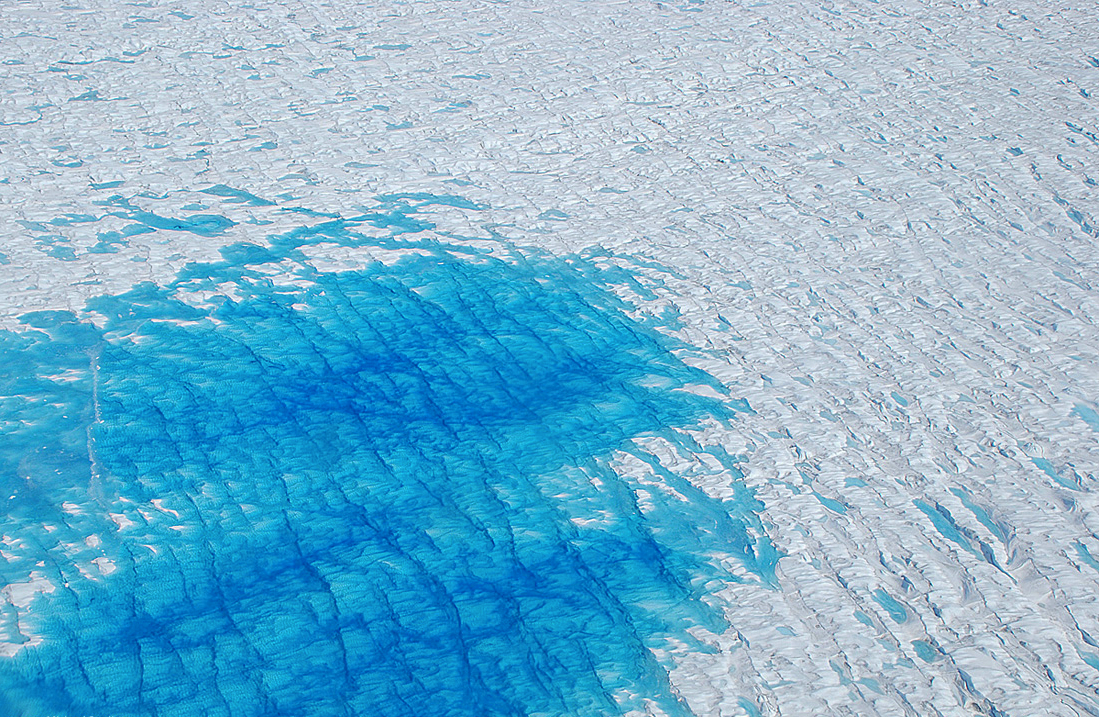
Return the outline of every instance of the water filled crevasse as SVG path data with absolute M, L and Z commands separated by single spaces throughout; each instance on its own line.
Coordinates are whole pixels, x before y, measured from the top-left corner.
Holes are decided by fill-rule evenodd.
M 750 494 L 737 502 L 715 500 L 664 470 L 630 439 L 661 434 L 686 451 L 703 450 L 675 429 L 731 418 L 732 406 L 677 389 L 714 380 L 674 357 L 669 340 L 628 318 L 620 301 L 600 286 L 601 271 L 586 261 L 537 258 L 503 261 L 422 242 L 422 254 L 346 272 L 317 272 L 296 252 L 312 238 L 359 244 L 367 240 L 335 224 L 273 241 L 271 247 L 231 246 L 220 263 L 190 266 L 170 287 L 146 285 L 89 303 L 99 323 L 64 311 L 27 315 L 28 332 L 0 334 L 0 479 L 8 510 L 4 533 L 15 540 L 2 578 L 11 584 L 36 571 L 56 588 L 38 597 L 20 630 L 43 640 L 0 660 L 0 713 L 15 715 L 575 715 L 621 714 L 652 698 L 671 714 L 687 713 L 649 649 L 671 638 L 691 643 L 688 626 L 723 629 L 719 611 L 702 600 L 707 582 L 723 576 L 714 558 L 733 555 L 765 579 L 773 575 L 774 551 L 763 535 Z M 650 489 L 643 506 L 635 484 L 608 466 L 615 450 L 630 451 L 653 465 L 677 493 Z M 114 568 L 101 576 L 86 561 L 93 554 L 109 557 Z M 219 285 L 219 296 L 202 305 L 194 292 Z

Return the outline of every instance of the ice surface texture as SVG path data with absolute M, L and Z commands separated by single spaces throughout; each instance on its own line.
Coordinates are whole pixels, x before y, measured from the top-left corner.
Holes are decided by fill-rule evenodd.
M 772 574 L 734 557 L 721 563 L 737 578 L 704 588 L 729 627 L 638 634 L 657 662 L 698 717 L 991 715 L 1078 717 L 1099 713 L 1099 466 L 1099 3 L 989 0 L 926 2 L 650 2 L 409 0 L 399 3 L 74 0 L 70 3 L 0 2 L 0 326 L 56 351 L 70 326 L 29 330 L 19 319 L 30 311 L 72 311 L 83 322 L 89 298 L 122 295 L 143 281 L 196 308 L 196 335 L 225 299 L 246 300 L 264 280 L 305 297 L 315 281 L 294 274 L 303 261 L 325 277 L 406 255 L 386 234 L 478 250 L 450 258 L 487 269 L 485 250 L 522 276 L 526 256 L 553 277 L 584 275 L 630 305 L 630 320 L 676 337 L 675 355 L 721 381 L 697 390 L 751 403 L 735 420 L 696 418 L 702 430 L 632 440 L 609 461 L 616 476 L 634 486 L 641 511 L 681 479 L 722 500 L 754 538 L 753 512 L 781 554 Z M 116 541 L 153 526 L 184 525 L 188 512 L 167 494 L 129 497 L 104 528 L 87 516 L 105 513 L 76 488 L 67 498 L 40 488 L 54 469 L 39 448 L 65 437 L 52 432 L 22 453 L 19 482 L 0 501 L 14 505 L 38 489 L 48 510 L 0 535 L 0 660 L 29 660 L 77 637 L 60 618 L 68 596 L 56 564 L 105 588 L 133 573 Z M 94 358 L 77 351 L 46 385 L 52 401 L 8 403 L 18 436 L 41 435 L 37 417 L 79 416 Z M 173 284 L 190 263 L 226 262 L 264 276 L 191 291 Z M 350 222 L 365 213 L 355 231 L 382 239 L 350 247 L 329 222 Z M 297 260 L 269 240 L 316 233 Z M 578 528 L 596 529 L 604 515 L 566 512 Z M 88 453 L 78 420 L 68 438 L 74 456 Z M 643 380 L 654 399 L 677 392 Z M 435 201 L 412 213 L 396 206 Z M 313 298 L 293 310 L 316 311 Z
M 626 451 L 658 463 L 630 440 L 651 434 L 691 442 L 677 431 L 706 417 L 729 420 L 732 408 L 681 389 L 714 380 L 674 358 L 667 339 L 629 318 L 590 262 L 530 258 L 518 263 L 423 244 L 422 253 L 355 271 L 323 273 L 294 261 L 300 245 L 315 240 L 363 243 L 340 223 L 276 240 L 273 249 L 235 244 L 220 263 L 192 265 L 168 288 L 148 284 L 89 304 L 101 328 L 68 312 L 38 312 L 24 318 L 34 331 L 0 334 L 6 429 L 0 478 L 9 494 L 7 531 L 33 545 L 9 571 L 44 560 L 41 572 L 57 587 L 28 629 L 50 639 L 0 663 L 0 708 L 11 715 L 449 715 L 618 714 L 651 698 L 670 714 L 686 714 L 651 651 L 670 638 L 691 641 L 688 626 L 722 631 L 722 612 L 701 601 L 707 582 L 723 574 L 715 559 L 732 555 L 772 580 L 774 552 L 745 533 L 755 502 L 722 502 L 666 472 L 667 489 L 645 492 L 608 467 L 613 451 Z M 80 574 L 65 546 L 91 536 L 115 568 L 97 582 Z M 215 285 L 233 292 L 200 309 L 183 299 Z M 294 286 L 271 281 L 272 264 L 292 275 Z

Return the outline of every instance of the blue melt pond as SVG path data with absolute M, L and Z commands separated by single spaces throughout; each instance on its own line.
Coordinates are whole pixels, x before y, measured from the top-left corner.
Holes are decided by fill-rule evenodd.
M 421 254 L 337 274 L 315 271 L 297 251 L 315 231 L 262 247 L 227 248 L 224 262 L 188 267 L 171 286 L 146 285 L 89 303 L 97 322 L 64 311 L 27 315 L 27 331 L 0 334 L 0 484 L 9 500 L 5 532 L 23 541 L 16 557 L 0 565 L 5 583 L 24 581 L 35 570 L 56 588 L 36 599 L 6 642 L 41 638 L 0 663 L 0 713 L 14 715 L 393 716 L 623 714 L 652 698 L 670 715 L 689 714 L 651 650 L 678 642 L 703 651 L 686 628 L 724 629 L 721 611 L 702 599 L 716 579 L 728 579 L 715 558 L 731 556 L 770 582 L 776 558 L 756 515 L 761 507 L 745 489 L 734 502 L 712 499 L 666 470 L 658 475 L 669 486 L 639 499 L 638 486 L 610 466 L 616 450 L 657 465 L 632 439 L 659 435 L 686 453 L 707 450 L 676 429 L 734 417 L 729 405 L 679 389 L 714 379 L 678 360 L 668 339 L 629 318 L 621 301 L 600 286 L 601 269 L 581 259 L 526 258 L 514 263 L 421 242 Z M 202 304 L 195 290 L 233 288 Z M 107 557 L 116 569 L 98 572 L 88 560 Z M 324 241 L 363 242 L 333 229 Z M 276 261 L 292 281 L 271 281 Z

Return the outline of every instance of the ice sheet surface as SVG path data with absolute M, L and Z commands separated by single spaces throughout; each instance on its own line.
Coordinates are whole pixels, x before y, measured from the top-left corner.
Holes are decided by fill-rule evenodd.
M 0 484 L 6 511 L 0 546 L 0 714 L 45 716 L 342 714 L 1099 715 L 1099 524 L 1095 474 L 1099 443 L 1099 197 L 1099 8 L 1093 3 L 414 2 L 377 6 L 317 3 L 195 3 L 6 3 L 0 9 Z
M 717 382 L 671 355 L 668 339 L 623 315 L 620 301 L 596 285 L 600 272 L 589 262 L 531 258 L 519 263 L 454 253 L 429 243 L 388 267 L 378 263 L 356 271 L 323 272 L 289 259 L 320 237 L 356 248 L 366 239 L 334 221 L 322 230 L 273 239 L 271 248 L 231 244 L 223 262 L 191 265 L 167 288 L 149 284 L 88 302 L 100 328 L 65 311 L 35 311 L 22 318 L 34 330 L 3 334 L 4 408 L 23 423 L 8 430 L 2 455 L 10 528 L 23 545 L 9 570 L 41 565 L 44 578 L 64 587 L 31 623 L 42 644 L 12 656 L 0 673 L 8 712 L 94 714 L 530 714 L 611 713 L 657 701 L 671 714 L 685 714 L 652 650 L 700 625 L 720 632 L 726 624 L 721 609 L 701 599 L 723 573 L 719 557 L 734 558 L 772 582 L 775 554 L 752 511 L 761 506 L 744 490 L 740 501 L 715 499 L 671 472 L 640 502 L 641 485 L 609 467 L 616 450 L 659 467 L 659 459 L 631 439 L 663 436 L 687 455 L 706 450 L 674 428 L 733 418 L 734 408 L 682 389 Z M 203 304 L 194 293 L 217 286 L 234 295 Z M 709 449 L 730 479 L 741 475 L 729 455 Z M 372 214 L 374 223 L 391 223 L 397 210 Z

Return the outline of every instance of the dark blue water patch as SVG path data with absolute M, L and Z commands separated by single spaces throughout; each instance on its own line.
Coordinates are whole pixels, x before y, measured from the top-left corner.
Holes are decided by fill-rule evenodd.
M 205 237 L 217 237 L 237 224 L 228 218 L 220 215 L 206 214 L 194 214 L 184 218 L 163 216 L 144 210 L 132 203 L 131 198 L 116 194 L 105 199 L 92 202 L 97 205 L 111 208 L 110 215 L 136 222 L 150 231 L 169 231 L 188 232 Z M 137 195 L 140 197 L 159 200 L 166 199 L 168 195 L 160 195 L 144 192 Z M 127 230 L 132 230 L 133 225 Z
M 936 529 L 945 537 L 975 556 L 983 559 L 994 567 L 1006 573 L 996 559 L 994 550 L 969 528 L 958 524 L 948 509 L 937 502 L 932 506 L 921 500 L 915 500 L 915 504 L 931 521 Z M 999 528 L 994 530 L 986 512 L 976 506 L 966 498 L 964 493 L 954 490 L 955 494 L 960 496 L 963 503 L 973 514 L 1004 542 L 1004 531 Z
M 15 221 L 26 229 L 30 231 L 43 232 L 47 232 L 51 231 L 51 227 L 46 223 L 27 220 L 17 220 Z
M 1079 403 L 1074 406 L 1073 413 L 1085 423 L 1093 430 L 1099 432 L 1099 412 L 1097 412 L 1089 406 L 1084 404 Z
M 99 218 L 93 215 L 78 213 L 67 213 L 62 217 L 58 217 L 50 220 L 50 224 L 56 226 L 67 226 L 75 224 L 97 222 Z
M 854 614 L 855 618 L 861 623 L 869 627 L 874 628 L 875 624 L 872 618 L 862 611 L 856 610 Z
M 303 262 L 295 271 L 301 287 L 271 282 L 255 264 L 290 259 L 309 241 L 365 241 L 336 222 L 294 233 L 267 247 L 227 247 L 220 263 L 192 266 L 171 286 L 146 285 L 90 303 L 100 326 L 65 311 L 26 315 L 27 331 L 0 333 L 0 481 L 9 499 L 6 530 L 26 542 L 18 558 L 0 565 L 6 583 L 39 569 L 58 589 L 37 602 L 22 627 L 45 640 L 0 663 L 0 713 L 16 715 L 416 715 L 621 714 L 652 698 L 670 715 L 688 715 L 651 650 L 675 640 L 705 650 L 685 631 L 693 625 L 723 631 L 722 613 L 702 598 L 724 574 L 715 559 L 733 555 L 769 583 L 777 557 L 756 514 L 763 508 L 743 485 L 731 501 L 712 499 L 666 469 L 632 439 L 661 435 L 684 453 L 711 452 L 735 471 L 735 460 L 674 430 L 733 417 L 732 406 L 681 389 L 715 380 L 680 361 L 670 340 L 628 318 L 625 304 L 600 286 L 616 281 L 582 258 L 505 261 L 443 249 L 352 272 L 318 273 Z M 610 468 L 610 458 L 619 449 L 639 457 L 670 490 L 645 489 Z M 229 281 L 237 291 L 207 307 L 185 302 L 187 292 Z M 75 564 L 109 556 L 119 570 L 96 581 L 83 578 Z M 92 533 L 103 540 L 99 549 L 72 553 Z M 134 522 L 120 530 L 108 512 Z
M 71 245 L 71 240 L 63 235 L 49 234 L 35 236 L 33 241 L 37 249 L 42 252 L 53 258 L 65 261 L 72 261 L 77 259 L 75 248 Z
M 1044 458 L 1036 457 L 1032 457 L 1031 462 L 1044 473 L 1060 485 L 1067 488 L 1075 490 L 1081 490 L 1082 486 L 1067 478 L 1063 477 L 1050 461 Z
M 223 184 L 219 184 L 201 191 L 205 194 L 226 198 L 226 201 L 232 203 L 245 203 L 251 206 L 273 206 L 277 203 L 262 198 L 243 190 L 233 188 Z M 272 143 L 264 143 L 272 146 L 264 148 L 273 148 L 276 146 Z
M 322 212 L 303 207 L 284 207 L 280 210 L 287 213 L 299 214 L 303 216 L 314 218 L 326 218 L 340 220 L 341 218 L 339 214 Z M 292 201 L 298 198 L 291 194 L 283 194 L 278 196 L 285 201 Z
M 832 511 L 839 514 L 845 514 L 849 508 L 843 503 L 835 499 L 826 497 L 815 491 L 813 493 L 820 503 L 827 508 Z
M 872 595 L 873 599 L 881 605 L 886 611 L 892 620 L 898 624 L 902 624 L 907 621 L 908 617 L 907 609 L 903 605 L 884 590 L 879 588 L 874 591 Z
M 936 502 L 933 507 L 924 501 L 918 499 L 913 502 L 918 509 L 928 517 L 938 532 L 951 541 L 972 553 L 977 553 L 965 535 L 963 535 L 962 530 L 948 510 L 943 506 Z
M 1074 545 L 1078 557 L 1085 563 L 1097 571 L 1099 571 L 1099 560 L 1096 560 L 1091 554 L 1087 547 L 1081 543 L 1076 542 Z
M 974 502 L 971 496 L 964 491 L 953 487 L 950 491 L 957 496 L 966 508 L 970 510 L 981 524 L 983 525 L 1006 546 L 1009 538 L 1010 531 L 1007 525 L 993 520 L 988 510 L 984 507 Z
M 380 195 L 375 198 L 379 205 L 390 210 L 401 209 L 412 211 L 418 211 L 423 208 L 433 206 L 445 206 L 463 209 L 478 210 L 488 209 L 486 205 L 480 204 L 463 197 L 455 195 L 440 195 L 431 193 L 417 192 L 415 193 L 405 193 Z
M 128 245 L 131 237 L 142 234 L 156 232 L 153 228 L 145 224 L 135 224 L 129 225 L 118 231 L 101 232 L 97 236 L 97 243 L 87 249 L 87 253 L 117 253 L 121 247 Z
M 74 261 L 78 258 L 76 254 L 75 248 L 69 245 L 60 244 L 56 244 L 46 249 L 46 254 L 51 257 L 63 261 Z
M 236 223 L 221 215 L 196 214 L 185 218 L 169 217 L 164 217 L 151 212 L 136 210 L 131 213 L 129 217 L 152 228 L 173 231 L 188 232 L 205 237 L 212 237 L 220 235 Z
M 472 101 L 452 101 L 445 107 L 434 111 L 437 113 L 451 113 L 467 109 L 473 105 Z
M 430 200 L 420 201 L 407 199 L 408 195 L 395 195 L 378 198 L 378 205 L 361 215 L 348 218 L 335 217 L 339 223 L 339 234 L 346 234 L 348 230 L 367 222 L 376 228 L 388 230 L 392 236 L 403 234 L 424 232 L 435 228 L 435 224 L 425 218 L 413 216 L 419 212 L 421 208 L 429 204 Z
M 96 90 L 88 90 L 79 96 L 75 96 L 69 99 L 70 102 L 77 101 L 100 101 L 104 98 L 100 98 Z
M 863 685 L 879 695 L 884 695 L 884 691 L 881 687 L 880 683 L 875 679 L 867 677 L 868 678 L 860 678 L 856 683 Z
M 929 642 L 922 640 L 913 640 L 912 644 L 918 657 L 924 662 L 929 663 L 936 661 L 939 657 L 937 650 Z

